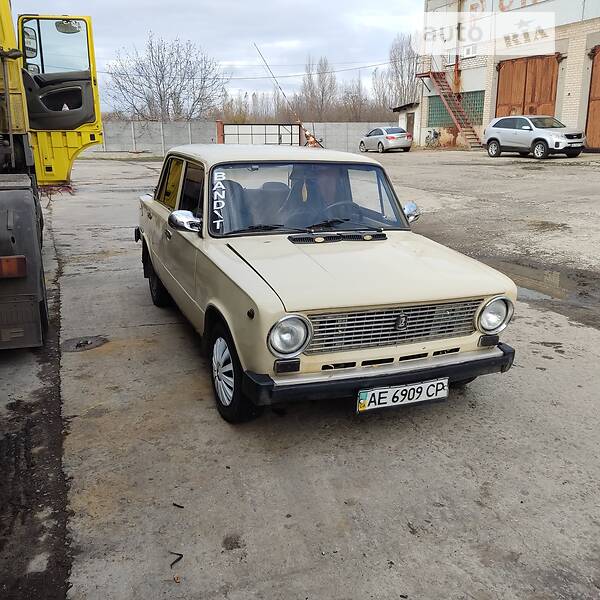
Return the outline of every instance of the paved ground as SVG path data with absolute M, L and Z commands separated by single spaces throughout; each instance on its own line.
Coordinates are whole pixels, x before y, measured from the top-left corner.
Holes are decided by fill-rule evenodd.
M 0 546 L 3 598 L 42 598 L 68 598 L 305 599 L 517 600 L 596 599 L 600 594 L 598 414 L 600 341 L 597 252 L 592 241 L 600 223 L 593 197 L 600 185 L 600 163 L 588 160 L 536 162 L 452 152 L 383 156 L 400 196 L 417 200 L 427 211 L 418 224 L 419 231 L 470 254 L 486 258 L 518 278 L 523 298 L 505 340 L 519 351 L 515 367 L 508 375 L 483 377 L 463 392 L 454 391 L 449 402 L 357 418 L 345 400 L 297 405 L 237 428 L 222 422 L 214 407 L 199 340 L 175 309 L 161 310 L 152 306 L 131 232 L 137 216 L 136 196 L 155 185 L 159 162 L 81 161 L 75 169 L 76 196 L 55 196 L 48 209 L 53 228 L 46 248 L 50 259 L 56 251 L 56 268 L 48 261 L 55 299 L 53 315 L 63 352 L 5 354 L 0 364 L 0 414 L 5 441 L 43 407 L 53 415 L 61 404 L 66 436 L 36 420 L 37 436 L 47 435 L 22 467 L 43 481 L 13 512 L 13 536 L 20 544 Z M 99 335 L 105 343 L 90 351 L 70 352 L 72 339 Z M 62 451 L 67 484 L 55 461 Z M 531 226 L 538 221 L 566 225 Z

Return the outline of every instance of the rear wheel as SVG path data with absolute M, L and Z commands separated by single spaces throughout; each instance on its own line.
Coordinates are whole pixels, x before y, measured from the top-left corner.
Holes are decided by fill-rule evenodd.
M 490 140 L 492 141 L 488 142 L 487 149 L 488 154 L 490 157 L 495 158 L 500 157 L 502 153 L 501 147 L 498 141 L 496 140 Z
M 361 141 L 359 145 L 359 148 L 360 152 L 367 152 L 367 150 L 365 145 L 363 141 Z
M 149 258 L 147 260 L 149 288 L 153 302 L 155 306 L 163 308 L 171 305 L 172 303 L 171 297 L 156 273 Z
M 378 145 L 378 151 L 379 153 L 383 153 L 385 152 L 385 148 L 383 144 L 383 143 L 380 142 Z
M 549 146 L 545 141 L 541 140 L 534 144 L 533 153 L 536 159 L 547 159 L 549 155 Z
M 213 388 L 217 409 L 223 419 L 231 423 L 239 423 L 247 421 L 259 414 L 260 410 L 242 392 L 242 368 L 231 336 L 223 324 L 217 323 L 211 331 L 209 346 Z
M 409 152 L 411 149 L 410 145 L 409 147 L 402 148 L 403 151 L 405 152 Z

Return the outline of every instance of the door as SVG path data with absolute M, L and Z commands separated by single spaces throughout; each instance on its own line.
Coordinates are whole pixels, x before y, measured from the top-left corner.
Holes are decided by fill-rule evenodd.
M 90 17 L 55 17 L 35 15 L 21 15 L 18 20 L 19 26 L 19 44 L 23 54 L 23 66 L 22 73 L 25 92 L 38 182 L 43 185 L 68 183 L 70 176 L 72 163 L 81 150 L 102 140 L 101 116 Z
M 414 130 L 415 114 L 416 113 L 412 112 L 411 113 L 407 113 L 407 118 L 406 129 L 409 134 L 414 138 Z
M 497 122 L 493 130 L 493 136 L 498 138 L 502 149 L 507 149 L 513 146 L 514 140 L 515 118 L 505 118 Z
M 533 142 L 533 129 L 531 124 L 526 118 L 515 118 L 515 128 L 512 132 L 513 138 L 513 146 L 521 150 L 530 150 Z
M 367 141 L 367 148 L 370 150 L 376 150 L 381 134 L 382 136 L 382 131 L 379 129 L 374 129 L 368 134 Z
M 195 269 L 197 256 L 201 238 L 197 232 L 182 231 L 171 228 L 167 222 L 165 231 L 164 258 L 164 264 L 174 283 L 174 289 L 172 293 L 176 298 L 178 304 L 191 321 L 195 322 L 197 309 L 195 289 Z M 204 166 L 187 161 L 176 210 L 188 210 L 201 219 L 203 214 L 204 180 Z
M 151 205 L 152 209 L 151 230 L 150 237 L 151 241 L 150 250 L 154 267 L 165 286 L 171 291 L 173 283 L 169 280 L 170 274 L 165 267 L 165 256 L 168 243 L 172 234 L 167 228 L 168 215 L 176 208 L 183 170 L 183 160 L 176 157 L 168 157 L 163 169 L 157 193 Z
M 587 147 L 595 149 L 600 149 L 600 46 L 596 46 L 593 62 L 591 86 L 590 89 L 589 104 L 586 133 L 587 137 Z
M 558 60 L 553 56 L 547 57 L 531 57 L 505 61 L 499 63 L 499 74 L 496 116 L 532 114 L 541 114 L 554 116 L 555 110 L 558 75 Z

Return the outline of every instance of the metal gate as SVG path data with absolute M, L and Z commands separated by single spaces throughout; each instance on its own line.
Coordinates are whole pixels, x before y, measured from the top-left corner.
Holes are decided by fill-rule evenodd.
M 223 143 L 228 144 L 278 145 L 298 146 L 301 145 L 301 130 L 300 125 L 296 124 L 223 124 Z
M 541 57 L 530 57 L 499 62 L 499 73 L 496 117 L 524 114 L 536 114 L 555 115 L 558 74 L 558 61 L 557 56 L 545 56 Z
M 587 135 L 587 147 L 594 149 L 600 149 L 600 46 L 597 46 L 593 52 L 594 57 L 593 62 L 589 101 L 586 135 Z

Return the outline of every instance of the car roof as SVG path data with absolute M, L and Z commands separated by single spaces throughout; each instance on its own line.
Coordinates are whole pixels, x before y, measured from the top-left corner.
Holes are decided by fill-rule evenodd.
M 509 115 L 495 118 L 494 120 L 497 121 L 501 119 L 512 118 L 530 118 L 528 119 L 537 118 L 556 118 L 556 117 L 548 115 L 539 115 L 537 114 L 533 115 L 525 114 L 527 115 L 522 115 L 518 114 L 520 115 Z
M 228 162 L 267 161 L 278 161 L 345 162 L 371 164 L 380 166 L 378 162 L 365 156 L 352 153 L 336 151 L 318 148 L 266 145 L 211 144 L 210 144 L 190 144 L 175 147 L 169 150 L 168 155 L 175 154 L 194 160 L 198 160 L 209 166 Z

